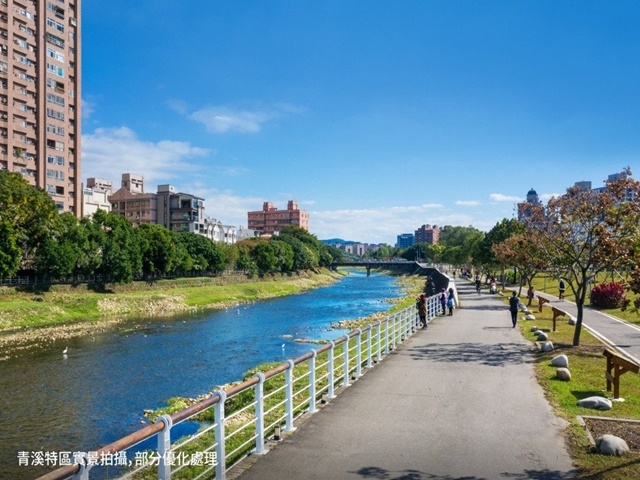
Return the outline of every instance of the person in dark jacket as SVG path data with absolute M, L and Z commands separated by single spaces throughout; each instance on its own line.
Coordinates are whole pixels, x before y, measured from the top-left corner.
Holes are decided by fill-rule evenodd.
M 416 304 L 416 308 L 418 309 L 418 313 L 420 321 L 420 326 L 423 328 L 427 328 L 428 324 L 427 323 L 427 313 L 426 298 L 425 294 L 421 294 L 418 298 Z
M 512 296 L 509 300 L 509 310 L 510 310 L 513 327 L 514 328 L 516 327 L 518 310 L 519 302 L 519 298 L 517 295 L 516 291 L 512 291 Z
M 442 310 L 442 315 L 446 315 L 446 310 L 447 296 L 445 288 L 442 288 L 439 297 L 440 302 Z

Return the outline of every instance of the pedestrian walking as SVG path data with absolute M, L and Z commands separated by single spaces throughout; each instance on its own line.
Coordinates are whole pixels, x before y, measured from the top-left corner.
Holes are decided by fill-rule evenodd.
M 561 278 L 560 277 L 559 284 L 559 298 L 560 300 L 564 300 L 564 295 L 566 288 L 566 286 L 564 280 Z
M 427 317 L 427 312 L 426 297 L 424 293 L 417 298 L 416 307 L 418 311 L 420 327 L 426 329 L 428 325 L 426 315 Z
M 441 306 L 442 311 L 441 313 L 442 315 L 446 315 L 446 310 L 447 296 L 445 288 L 442 288 L 440 294 L 439 298 Z
M 448 315 L 451 316 L 453 315 L 454 306 L 455 302 L 454 297 L 454 292 L 453 288 L 449 288 L 448 292 L 447 303 L 447 307 L 449 311 Z
M 527 291 L 528 305 L 531 306 L 535 293 L 534 289 L 531 285 Z
M 516 291 L 512 291 L 512 296 L 509 300 L 509 310 L 510 310 L 513 327 L 514 328 L 516 327 L 518 310 L 519 302 L 519 298 L 517 295 Z

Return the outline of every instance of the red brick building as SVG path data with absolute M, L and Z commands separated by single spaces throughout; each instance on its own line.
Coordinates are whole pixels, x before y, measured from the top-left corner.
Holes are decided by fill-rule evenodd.
M 291 225 L 298 226 L 308 231 L 309 229 L 309 214 L 304 210 L 300 210 L 296 201 L 290 200 L 288 202 L 286 210 L 279 210 L 275 208 L 272 202 L 264 202 L 262 211 L 248 211 L 248 229 L 258 231 L 263 235 L 270 235 L 280 231 L 283 227 Z

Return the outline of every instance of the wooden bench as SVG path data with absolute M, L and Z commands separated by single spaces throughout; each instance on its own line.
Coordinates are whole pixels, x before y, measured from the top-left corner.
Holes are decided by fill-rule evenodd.
M 570 318 L 572 316 L 571 315 L 564 311 L 557 308 L 558 307 L 552 306 L 551 309 L 552 309 L 553 319 L 553 329 L 554 333 L 556 330 L 556 326 L 557 318 L 561 316 L 566 316 Z
M 542 312 L 543 306 L 545 303 L 549 303 L 549 300 L 546 299 L 540 296 L 538 296 L 538 300 L 539 304 L 538 306 L 539 312 Z
M 619 390 L 620 376 L 629 371 L 637 374 L 640 370 L 640 366 L 630 360 L 623 357 L 618 353 L 613 350 L 606 348 L 603 353 L 607 360 L 606 372 L 607 386 L 607 391 L 611 391 L 613 384 L 614 399 L 619 399 Z

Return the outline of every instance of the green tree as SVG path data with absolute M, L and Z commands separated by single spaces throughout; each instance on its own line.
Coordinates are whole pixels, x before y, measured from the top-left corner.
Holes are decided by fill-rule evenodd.
M 177 257 L 177 250 L 174 237 L 171 232 L 161 225 L 144 223 L 138 227 L 137 232 L 141 247 L 142 267 L 143 274 L 148 278 L 167 273 L 171 271 L 175 268 Z
M 489 273 L 492 273 L 501 266 L 501 261 L 494 255 L 493 246 L 503 242 L 508 238 L 512 236 L 524 233 L 525 229 L 524 225 L 517 220 L 513 219 L 504 219 L 498 223 L 488 232 L 484 236 L 477 244 L 472 254 L 474 263 L 476 267 L 480 267 Z
M 275 271 L 277 266 L 277 259 L 273 245 L 267 240 L 260 242 L 251 250 L 251 255 L 260 274 L 266 274 Z
M 16 242 L 22 253 L 21 263 L 26 266 L 33 266 L 33 254 L 36 248 L 54 231 L 58 228 L 60 219 L 56 205 L 44 190 L 31 186 L 21 175 L 5 170 L 0 170 L 0 220 L 10 227 L 12 242 Z
M 294 252 L 291 246 L 287 243 L 283 241 L 272 238 L 270 242 L 274 250 L 274 253 L 276 257 L 277 264 L 276 266 L 279 271 L 284 272 L 288 272 L 293 269 L 294 261 Z
M 6 219 L 0 218 L 0 277 L 12 277 L 18 272 L 21 263 L 22 251 L 19 245 L 19 240 L 12 224 Z
M 122 216 L 111 212 L 106 214 L 99 210 L 94 216 L 94 220 L 104 233 L 104 242 L 102 248 L 102 261 L 97 273 L 110 275 L 114 283 L 128 283 L 133 281 L 134 277 L 142 272 L 142 242 L 132 224 Z

